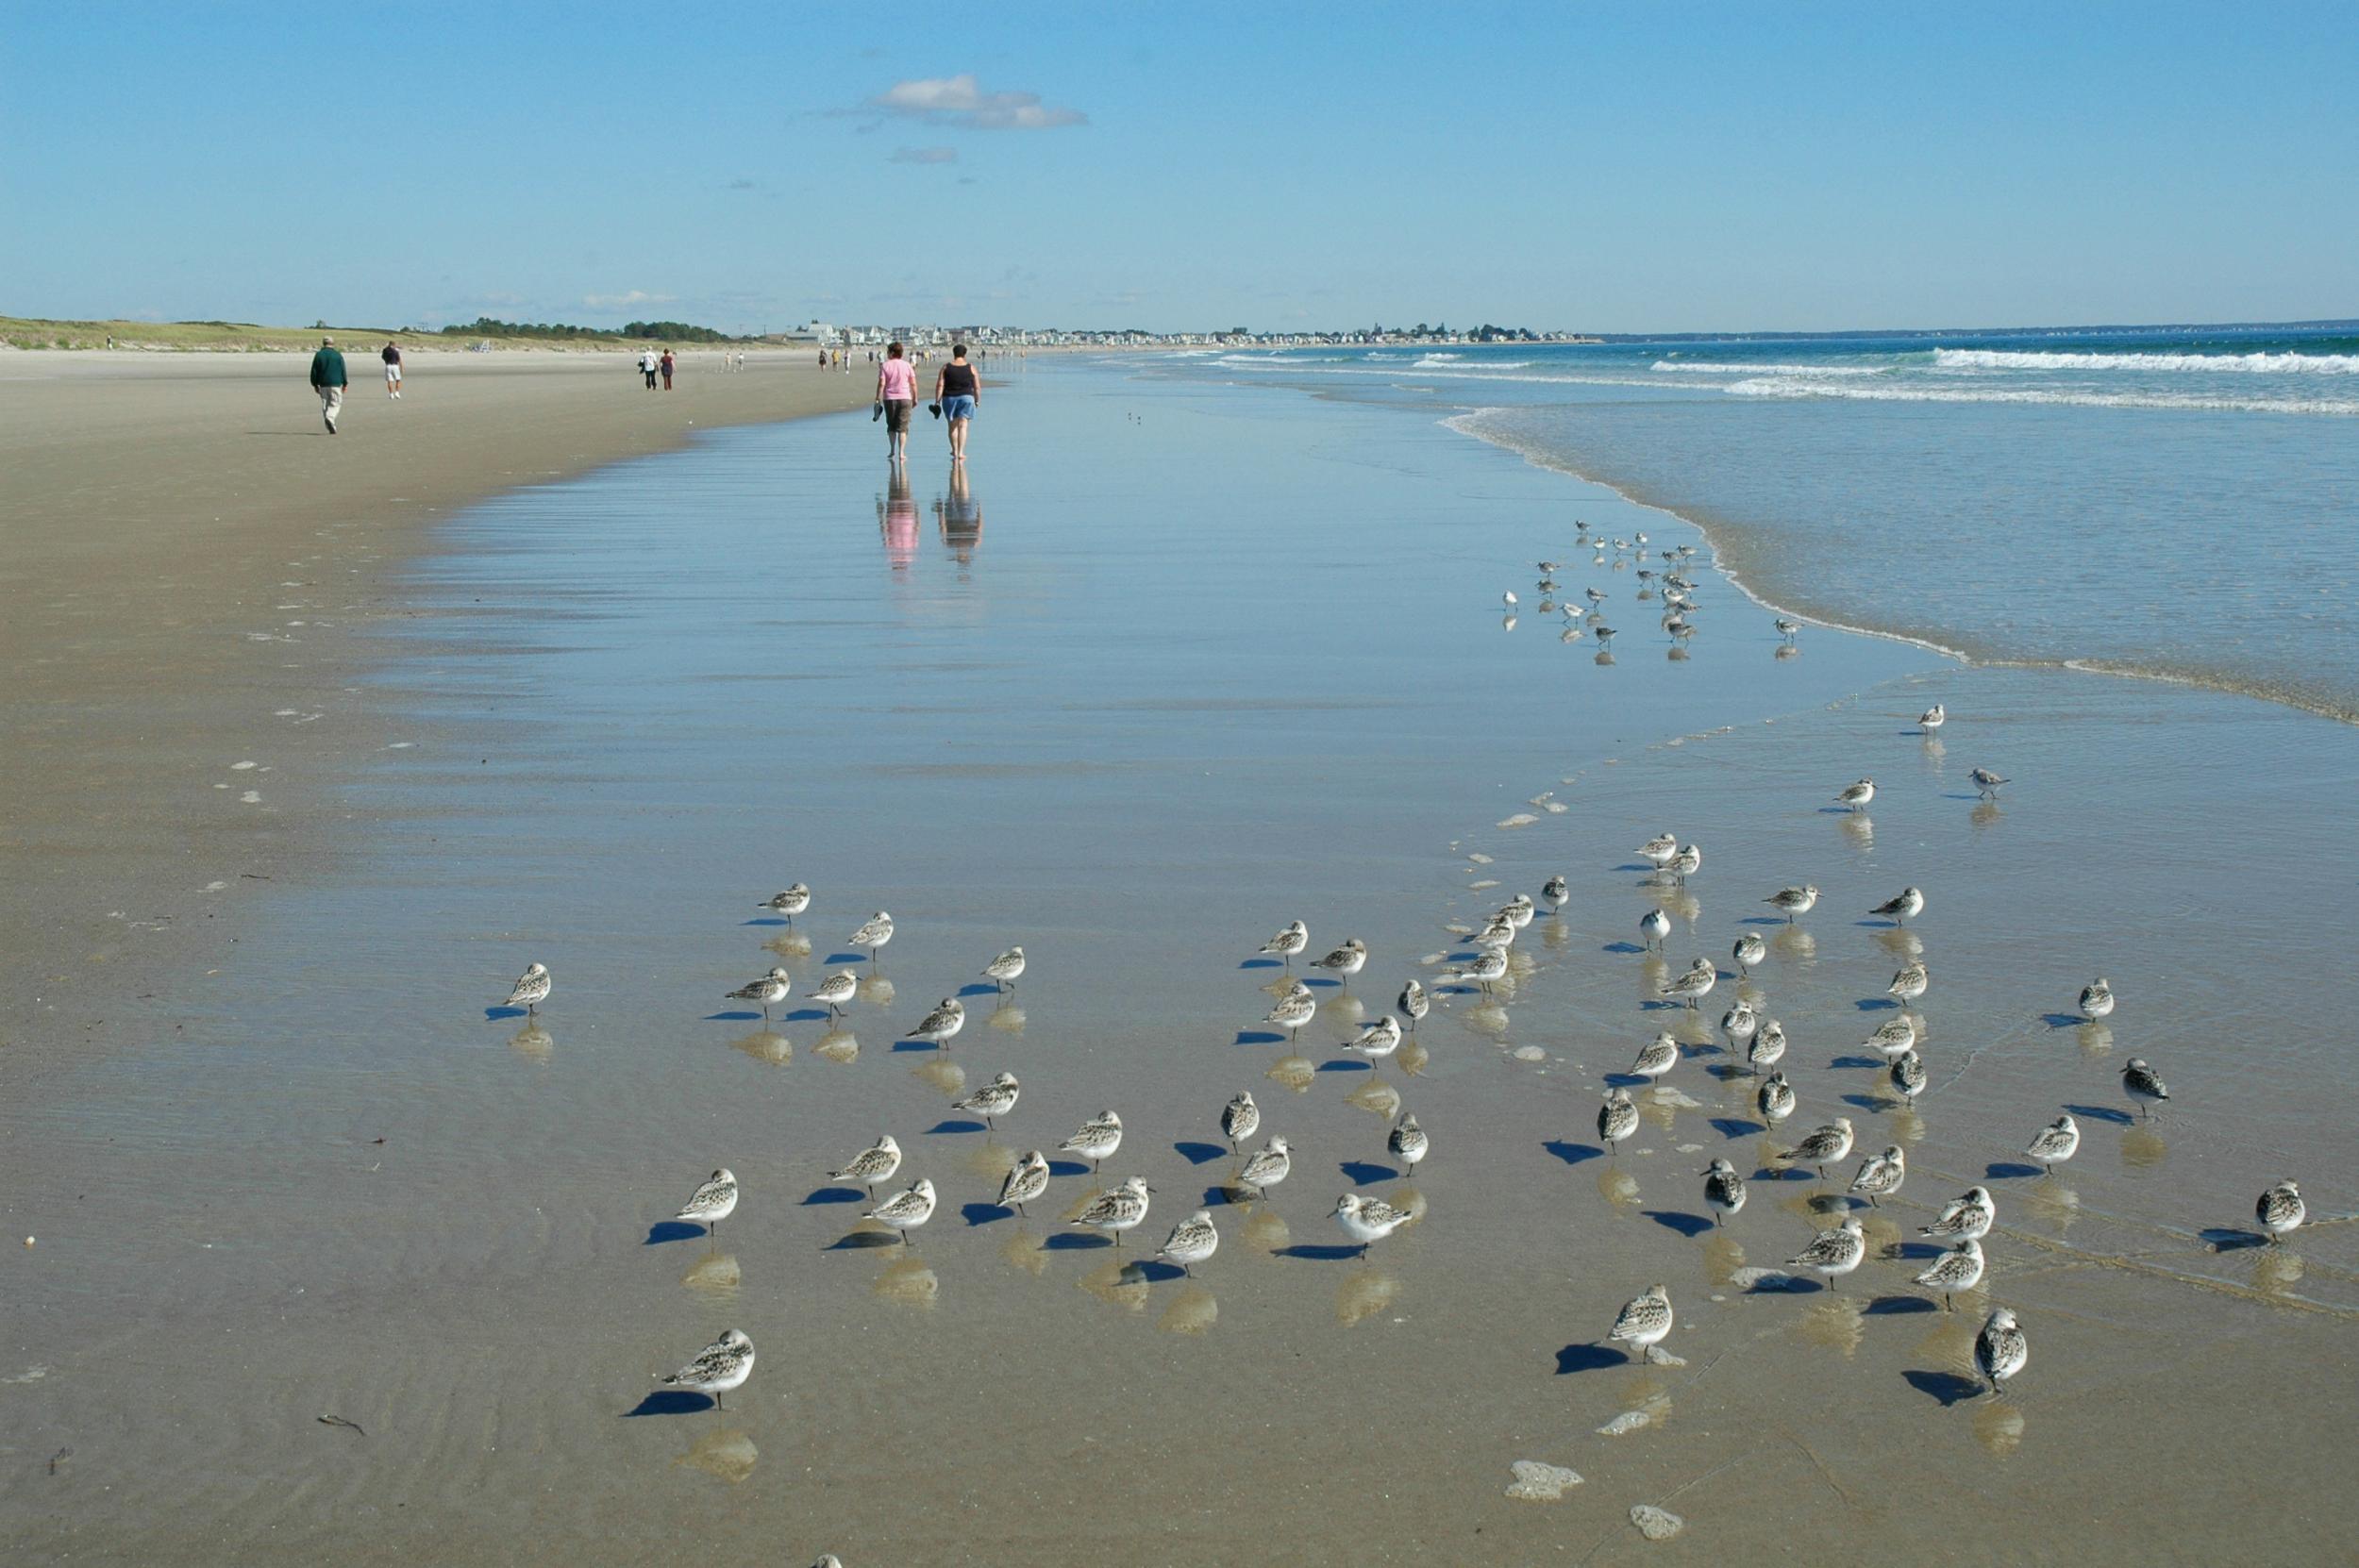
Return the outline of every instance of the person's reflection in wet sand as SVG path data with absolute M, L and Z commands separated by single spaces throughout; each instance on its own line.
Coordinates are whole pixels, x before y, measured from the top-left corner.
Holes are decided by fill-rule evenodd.
M 878 516 L 889 564 L 895 573 L 907 571 L 915 559 L 918 543 L 918 516 L 905 465 L 896 463 L 891 468 L 887 493 L 878 501 Z
M 934 504 L 941 539 L 960 566 L 969 565 L 980 541 L 983 521 L 979 507 L 972 495 L 968 473 L 965 465 L 957 465 L 949 471 L 947 493 Z

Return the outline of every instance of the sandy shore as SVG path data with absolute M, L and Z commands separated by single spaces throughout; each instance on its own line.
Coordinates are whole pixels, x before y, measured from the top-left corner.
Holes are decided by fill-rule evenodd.
M 369 707 L 353 693 L 362 630 L 407 609 L 392 592 L 393 570 L 422 548 L 438 518 L 486 494 L 682 443 L 695 429 L 837 410 L 867 401 L 865 368 L 824 374 L 802 354 L 754 355 L 742 374 L 721 374 L 716 354 L 689 355 L 671 394 L 645 392 L 625 356 L 411 354 L 404 399 L 387 399 L 371 343 L 345 343 L 354 381 L 341 435 L 326 435 L 301 355 L 0 354 L 0 465 L 9 474 L 8 522 L 0 554 L 0 657 L 10 676 L 0 709 L 0 792 L 9 804 L 0 829 L 0 948 L 9 968 L 0 1019 L 17 1073 L 41 1071 L 46 1043 L 107 1040 L 106 1008 L 59 1009 L 64 984 L 126 985 L 167 965 L 200 965 L 230 939 L 222 914 L 242 892 L 287 876 L 319 846 L 318 826 L 343 809 L 322 787 L 324 763 L 371 743 Z

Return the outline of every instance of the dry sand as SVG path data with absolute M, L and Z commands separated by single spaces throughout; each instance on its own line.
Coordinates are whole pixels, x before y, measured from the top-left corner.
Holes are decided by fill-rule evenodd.
M 370 719 L 351 694 L 365 627 L 407 609 L 389 594 L 393 568 L 423 547 L 437 518 L 487 493 L 682 443 L 695 429 L 839 410 L 868 401 L 868 367 L 824 373 L 803 353 L 755 354 L 743 373 L 723 374 L 717 353 L 689 355 L 670 394 L 645 392 L 628 356 L 410 354 L 404 399 L 387 398 L 374 342 L 345 342 L 353 383 L 341 435 L 324 430 L 303 355 L 0 354 L 0 467 L 8 476 L 0 557 L 0 663 L 9 674 L 0 710 L 0 950 L 8 966 L 0 1030 L 17 1074 L 40 1072 L 22 1048 L 34 1032 L 55 1036 L 60 982 L 109 965 L 198 962 L 231 938 L 216 913 L 240 882 L 280 877 L 319 842 L 310 829 L 342 807 L 312 783 L 326 759 L 368 742 Z M 258 754 L 273 759 L 266 803 L 242 799 L 257 770 L 226 772 Z M 104 1043 L 103 1017 L 75 1026 Z

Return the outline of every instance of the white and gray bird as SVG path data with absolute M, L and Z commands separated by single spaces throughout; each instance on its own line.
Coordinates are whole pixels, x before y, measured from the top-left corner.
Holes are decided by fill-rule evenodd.
M 1901 1145 L 1895 1144 L 1886 1147 L 1881 1154 L 1870 1155 L 1864 1159 L 1849 1188 L 1849 1193 L 1867 1197 L 1871 1206 L 1877 1206 L 1881 1196 L 1897 1194 L 1904 1183 L 1906 1173 L 1905 1155 Z
M 1926 1067 L 1922 1059 L 1915 1050 L 1903 1051 L 1892 1060 L 1888 1072 L 1889 1081 L 1905 1101 L 1912 1101 L 1924 1092 L 1927 1082 Z
M 1347 1193 L 1340 1196 L 1332 1215 L 1348 1240 L 1359 1244 L 1363 1257 L 1373 1243 L 1390 1236 L 1409 1222 L 1411 1214 L 1379 1199 Z
M 1397 1018 L 1387 1012 L 1366 1027 L 1343 1048 L 1377 1060 L 1389 1057 L 1398 1048 L 1404 1034 Z
M 997 1203 L 1001 1209 L 1012 1209 L 1021 1215 L 1025 1214 L 1025 1205 L 1040 1196 L 1046 1187 L 1051 1174 L 1046 1157 L 1039 1150 L 1030 1150 L 1024 1153 L 1004 1177 Z
M 2261 1194 L 2255 1205 L 2256 1220 L 2267 1233 L 2272 1244 L 2279 1238 L 2300 1227 L 2306 1221 L 2306 1206 L 2294 1179 L 2287 1177 L 2271 1186 Z
M 1880 1024 L 1859 1048 L 1863 1050 L 1872 1050 L 1891 1060 L 1915 1047 L 1917 1039 L 1915 1024 L 1904 1010 Z
M 1646 946 L 1649 948 L 1659 947 L 1665 940 L 1672 927 L 1670 917 L 1662 908 L 1650 909 L 1641 919 L 1639 925 Z
M 1017 1102 L 1021 1089 L 1017 1077 L 1012 1072 L 1000 1071 L 990 1082 L 968 1096 L 953 1102 L 953 1108 L 983 1116 L 989 1130 L 995 1130 L 995 1117 L 1011 1112 Z
M 678 1221 L 705 1226 L 709 1233 L 717 1237 L 717 1226 L 733 1212 L 739 1202 L 739 1187 L 737 1179 L 728 1168 L 723 1166 L 699 1185 L 674 1217 Z
M 911 1244 L 911 1231 L 926 1223 L 931 1218 L 936 1207 L 936 1192 L 929 1178 L 921 1178 L 905 1191 L 887 1199 L 865 1216 L 899 1232 L 904 1245 Z
M 1617 1152 L 1617 1144 L 1636 1132 L 1640 1121 L 1639 1112 L 1627 1090 L 1617 1087 L 1609 1091 L 1600 1108 L 1598 1118 L 1598 1136 L 1610 1154 Z
M 1978 1241 L 1968 1238 L 1959 1241 L 1925 1270 L 1915 1276 L 1916 1283 L 1942 1293 L 1945 1310 L 1955 1310 L 1952 1297 L 1955 1293 L 1971 1290 L 1981 1279 L 1985 1270 L 1985 1259 Z
M 805 993 L 805 999 L 821 1001 L 828 1009 L 831 1015 L 840 1015 L 845 1005 L 857 997 L 860 983 L 857 974 L 850 970 L 841 970 L 828 976 L 810 993 Z
M 1417 1023 L 1430 1011 L 1430 1003 L 1425 989 L 1417 979 L 1412 977 L 1405 984 L 1397 1001 L 1397 1009 L 1409 1019 L 1408 1030 L 1414 1034 Z
M 878 910 L 858 927 L 847 940 L 851 946 L 866 949 L 873 963 L 878 951 L 892 940 L 895 933 L 895 924 L 888 911 Z
M 1774 1126 L 1792 1116 L 1797 1104 L 1796 1093 L 1782 1072 L 1772 1072 L 1757 1091 L 1756 1105 L 1767 1125 Z
M 1219 1238 L 1209 1209 L 1200 1209 L 1174 1227 L 1164 1244 L 1152 1256 L 1178 1263 L 1184 1274 L 1192 1276 L 1193 1266 L 1210 1259 L 1217 1249 Z
M 2068 1113 L 2059 1116 L 2054 1122 L 2044 1127 L 2032 1139 L 2026 1149 L 2027 1157 L 2038 1162 L 2045 1173 L 2052 1174 L 2053 1165 L 2069 1160 L 2077 1151 L 2081 1141 L 2081 1130 L 2075 1119 Z
M 1094 1170 L 1117 1150 L 1122 1141 L 1123 1126 L 1117 1114 L 1110 1109 L 1102 1111 L 1086 1122 L 1076 1133 L 1059 1145 L 1061 1151 L 1074 1153 L 1091 1160 Z
M 1692 1009 L 1696 1007 L 1703 995 L 1708 994 L 1716 983 L 1716 972 L 1711 962 L 1697 958 L 1686 972 L 1670 979 L 1659 988 L 1657 994 L 1663 999 L 1682 1000 Z
M 1899 893 L 1874 908 L 1869 913 L 1892 919 L 1901 925 L 1920 914 L 1925 905 L 1925 896 L 1919 888 L 1913 886 L 1904 887 Z
M 1224 1108 L 1220 1118 L 1223 1132 L 1234 1154 L 1241 1143 L 1250 1139 L 1261 1126 L 1261 1110 L 1249 1092 L 1240 1092 Z
M 1995 1201 L 1987 1189 L 1978 1185 L 1944 1206 L 1932 1223 L 1919 1228 L 1919 1233 L 1939 1240 L 1983 1240 L 1996 1224 Z
M 1787 1034 L 1779 1020 L 1769 1019 L 1758 1026 L 1746 1048 L 1748 1070 L 1756 1076 L 1772 1067 L 1782 1059 L 1788 1048 Z
M 1256 1195 L 1263 1195 L 1268 1189 L 1283 1182 L 1291 1173 L 1291 1144 L 1284 1137 L 1272 1137 L 1263 1148 L 1246 1159 L 1237 1176 L 1237 1185 Z
M 1936 703 L 1920 714 L 1918 722 L 1920 728 L 1928 734 L 1939 729 L 1946 722 L 1946 710 L 1943 705 Z
M 1416 1166 L 1425 1159 L 1430 1147 L 1428 1136 L 1414 1113 L 1404 1111 L 1390 1130 L 1387 1141 L 1388 1151 L 1414 1173 Z
M 1851 1121 L 1847 1117 L 1840 1117 L 1815 1129 L 1781 1158 L 1783 1164 L 1807 1164 L 1815 1167 L 1823 1180 L 1826 1166 L 1847 1158 L 1851 1151 L 1854 1135 Z
M 1674 1327 L 1674 1312 L 1665 1285 L 1658 1283 L 1649 1286 L 1646 1293 L 1627 1303 L 1621 1309 L 1608 1335 L 1609 1342 L 1628 1343 L 1637 1348 L 1643 1359 Z
M 733 1328 L 702 1350 L 691 1362 L 675 1372 L 656 1379 L 662 1385 L 711 1396 L 716 1410 L 723 1409 L 722 1396 L 743 1385 L 749 1378 L 756 1354 L 749 1337 Z
M 2122 1075 L 2125 1092 L 2133 1100 L 2140 1105 L 2142 1116 L 2151 1113 L 2152 1108 L 2171 1098 L 2165 1082 L 2143 1058 L 2132 1058 L 2124 1066 Z
M 1748 1043 L 1757 1036 L 1760 1026 L 1760 1019 L 1749 1002 L 1741 997 L 1723 1015 L 1719 1023 L 1721 1032 L 1732 1051 Z
M 1347 980 L 1364 967 L 1368 954 L 1366 945 L 1361 939 L 1350 937 L 1330 952 L 1312 961 L 1312 966 L 1326 970 Z
M 992 979 L 1002 992 L 1012 989 L 1013 982 L 1025 973 L 1028 962 L 1023 947 L 1017 944 L 1012 947 L 985 965 L 980 973 L 984 977 Z
M 1637 853 L 1647 859 L 1658 870 L 1665 866 L 1678 855 L 1681 841 L 1669 831 L 1665 831 L 1639 846 Z
M 547 998 L 552 989 L 551 976 L 547 967 L 536 961 L 529 964 L 513 985 L 504 1006 L 510 1007 L 523 1006 L 529 1015 L 536 1012 L 538 1004 Z
M 890 1134 L 879 1137 L 876 1143 L 857 1155 L 842 1168 L 828 1173 L 829 1180 L 859 1182 L 872 1193 L 877 1184 L 891 1177 L 901 1164 L 902 1151 Z
M 1920 960 L 1911 960 L 1897 971 L 1886 993 L 1903 1002 L 1917 1000 L 1925 994 L 1930 985 L 1930 975 L 1927 966 Z
M 1999 788 L 2009 781 L 2007 777 L 1988 769 L 1977 766 L 1969 771 L 1969 778 L 1976 786 L 1983 798 L 1994 798 Z
M 1736 940 L 1732 950 L 1732 956 L 1742 975 L 1748 976 L 1751 969 L 1765 960 L 1767 953 L 1766 942 L 1757 931 L 1746 931 Z
M 1569 896 L 1569 883 L 1567 877 L 1561 874 L 1550 876 L 1543 885 L 1542 897 L 1548 906 L 1552 913 L 1562 909 Z
M 1862 810 L 1875 798 L 1876 787 L 1873 778 L 1864 777 L 1839 791 L 1834 799 L 1835 803 L 1855 811 Z
M 1279 956 L 1290 968 L 1292 958 L 1306 950 L 1308 942 L 1307 926 L 1299 920 L 1294 920 L 1270 939 L 1259 951 L 1261 956 Z
M 1117 1248 L 1123 1232 L 1143 1223 L 1148 1210 L 1151 1190 L 1143 1176 L 1132 1176 L 1119 1187 L 1098 1193 L 1068 1223 L 1110 1232 Z
M 906 1038 L 944 1047 L 962 1029 L 965 1020 L 964 1004 L 955 997 L 945 997 L 940 1001 Z
M 1650 1080 L 1660 1079 L 1677 1064 L 1681 1057 L 1681 1049 L 1676 1038 L 1667 1032 L 1659 1032 L 1653 1039 L 1641 1048 L 1629 1071 L 1634 1076 Z
M 794 917 L 808 910 L 811 898 L 811 889 L 797 881 L 783 891 L 761 902 L 758 907 L 773 915 L 783 917 L 791 926 Z
M 2079 1004 L 2081 1012 L 2091 1021 L 2100 1020 L 2110 1015 L 2116 1009 L 2116 997 L 2104 976 L 2100 976 L 2080 992 Z
M 1814 885 L 1805 885 L 1784 887 L 1762 901 L 1786 914 L 1789 925 L 1800 914 L 1809 912 L 1815 906 L 1819 896 L 1819 890 Z
M 785 969 L 774 966 L 766 975 L 726 993 L 726 999 L 752 1001 L 761 1006 L 766 1022 L 770 1006 L 787 998 L 791 994 L 792 979 Z
M 1295 981 L 1287 994 L 1280 998 L 1265 1016 L 1263 1023 L 1285 1030 L 1290 1037 L 1312 1021 L 1316 1014 L 1318 1006 L 1314 993 L 1300 981 Z
M 2028 1360 L 2028 1340 L 2013 1310 L 2001 1308 L 1993 1311 L 1977 1336 L 1974 1351 L 1976 1368 L 1989 1384 L 1991 1396 L 2000 1395 L 2005 1381 L 2020 1373 Z
M 1721 1223 L 1721 1216 L 1733 1215 L 1741 1210 L 1747 1201 L 1748 1190 L 1745 1179 L 1726 1159 L 1715 1157 L 1703 1174 L 1705 1201 L 1715 1211 L 1715 1226 Z
M 1831 1289 L 1837 1288 L 1834 1282 L 1857 1268 L 1865 1257 L 1866 1246 L 1862 1222 L 1854 1215 L 1845 1218 L 1836 1228 L 1818 1232 L 1801 1253 L 1788 1260 L 1788 1268 L 1812 1268 L 1827 1279 Z

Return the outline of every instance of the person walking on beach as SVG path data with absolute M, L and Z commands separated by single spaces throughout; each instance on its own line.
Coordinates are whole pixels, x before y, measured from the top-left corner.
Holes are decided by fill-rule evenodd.
M 381 353 L 390 399 L 399 400 L 402 395 L 403 359 L 401 351 L 395 342 L 388 341 Z
M 660 364 L 662 380 L 662 390 L 668 392 L 672 390 L 675 358 L 673 351 L 668 346 L 661 354 Z
M 903 344 L 896 341 L 888 345 L 887 356 L 878 370 L 875 398 L 883 408 L 888 432 L 891 461 L 898 466 L 905 459 L 908 427 L 914 407 L 916 385 L 915 370 L 904 357 Z
M 336 434 L 348 377 L 345 362 L 340 351 L 334 346 L 332 337 L 325 337 L 310 364 L 310 383 L 322 399 L 325 426 L 330 435 Z
M 948 440 L 953 463 L 964 460 L 968 430 L 979 403 L 980 375 L 968 360 L 965 343 L 954 343 L 950 360 L 938 371 L 935 396 L 948 427 Z
M 652 346 L 644 347 L 639 359 L 639 368 L 644 375 L 645 390 L 657 391 L 660 361 Z

